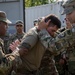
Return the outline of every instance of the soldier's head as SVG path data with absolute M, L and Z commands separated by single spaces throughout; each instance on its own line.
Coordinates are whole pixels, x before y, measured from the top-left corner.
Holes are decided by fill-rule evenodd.
M 22 33 L 23 31 L 24 25 L 23 21 L 20 20 L 16 21 L 16 22 L 15 26 L 16 24 L 16 29 L 17 33 Z
M 35 19 L 33 23 L 34 23 L 34 25 L 35 27 L 38 23 L 38 19 Z
M 8 20 L 5 12 L 4 11 L 0 11 L 0 36 L 2 36 L 6 34 L 6 31 L 8 23 L 10 23 L 12 22 Z
M 61 22 L 58 18 L 57 16 L 53 15 L 49 15 L 45 17 L 45 22 L 48 22 L 48 20 L 51 20 L 48 26 L 47 30 L 52 37 L 53 37 L 55 32 L 61 27 Z
M 61 14 L 66 14 L 66 18 L 68 18 L 68 19 L 71 23 L 75 23 L 75 0 L 68 0 L 64 2 L 62 6 L 63 6 L 64 10 L 65 11 Z

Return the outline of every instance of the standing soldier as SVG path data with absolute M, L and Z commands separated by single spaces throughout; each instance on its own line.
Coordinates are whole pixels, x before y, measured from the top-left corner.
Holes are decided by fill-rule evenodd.
M 73 43 L 74 42 L 72 46 L 73 46 L 71 50 L 70 48 L 72 47 L 68 48 L 68 52 L 67 50 L 66 54 L 68 57 L 68 62 L 67 60 L 68 67 L 67 72 L 68 70 L 68 75 L 75 75 L 75 39 L 74 41 L 75 37 L 75 0 L 67 0 L 67 1 L 63 3 L 63 6 L 64 10 L 63 14 L 66 14 L 67 21 L 68 19 L 72 25 L 72 27 L 70 28 L 73 33 L 73 37 L 72 35 L 73 39 Z M 69 51 L 69 49 L 70 49 L 70 50 Z
M 6 32 L 6 34 L 5 35 L 0 35 L 0 38 L 4 41 L 5 54 L 9 53 L 8 46 L 9 46 L 9 38 L 10 38 L 10 35 Z M 8 28 L 7 22 L 5 22 L 2 19 L 0 19 L 0 22 L 4 22 L 4 23 L 0 23 L 0 26 L 1 26 L 1 24 L 4 24 L 5 23 L 6 24 L 6 31 L 7 31 L 7 28 Z M 6 18 L 6 14 L 3 13 L 1 13 L 1 11 L 0 11 L 0 18 Z M 3 30 L 3 29 L 0 29 Z M 0 27 L 0 28 L 2 28 Z
M 0 54 L 0 58 L 2 58 L 3 57 L 4 57 L 7 51 L 5 50 L 4 45 L 4 40 L 1 40 L 4 38 L 1 38 L 1 37 L 5 37 L 7 28 L 7 24 L 10 23 L 12 23 L 7 19 L 6 14 L 4 11 L 0 11 L 0 47 L 0 52 L 3 54 Z M 0 75 L 4 75 L 4 72 L 0 71 Z M 1 59 L 0 60 L 0 64 L 1 63 Z M 1 68 L 1 65 L 0 66 Z M 1 56 L 2 56 L 2 57 L 1 57 Z
M 24 24 L 21 20 L 17 20 L 19 21 L 16 21 L 15 27 L 16 29 L 16 33 L 14 33 L 11 37 L 11 41 L 14 42 L 17 38 L 20 42 L 23 37 L 25 33 L 23 29 L 24 28 Z
M 9 53 L 8 47 L 9 37 L 10 39 L 9 33 L 8 35 L 6 31 L 6 33 L 3 35 L 0 34 L 0 38 L 4 41 L 4 45 L 5 51 L 4 52 L 5 54 Z M 6 29 L 5 29 L 7 32 L 7 26 L 8 27 L 7 23 L 12 23 L 9 21 L 5 22 L 7 21 L 3 19 L 6 19 L 6 15 L 5 12 L 0 11 L 0 23 L 1 21 L 0 26 L 1 29 L 0 30 L 2 32 L 3 31 L 2 26 L 3 25 L 5 25 Z
M 59 73 L 59 75 L 65 75 L 69 72 L 67 70 L 68 66 L 67 61 L 68 57 L 66 53 L 66 51 L 62 52 L 58 55 L 56 57 L 55 55 L 56 66 Z M 56 34 L 60 34 L 66 30 L 66 29 L 70 29 L 72 26 L 72 24 L 68 21 L 69 20 L 65 18 L 66 23 L 66 27 L 61 28 L 58 30 L 57 30 Z
M 21 43 L 21 40 L 25 34 L 24 29 L 24 25 L 23 21 L 19 20 L 15 22 L 17 23 L 15 25 L 16 33 L 12 34 L 12 36 L 10 38 L 10 46 L 11 44 L 11 43 L 17 40 L 19 40 Z M 10 48 L 9 49 L 10 54 L 12 52 Z

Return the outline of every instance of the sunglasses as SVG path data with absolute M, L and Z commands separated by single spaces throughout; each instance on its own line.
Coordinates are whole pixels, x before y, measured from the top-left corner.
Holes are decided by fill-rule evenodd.
M 22 25 L 17 25 L 17 27 L 22 27 Z

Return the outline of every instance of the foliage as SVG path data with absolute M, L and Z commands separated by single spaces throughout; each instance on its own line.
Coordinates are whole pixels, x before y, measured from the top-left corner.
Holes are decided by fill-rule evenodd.
M 49 0 L 25 0 L 25 6 L 28 7 L 36 6 L 40 5 L 47 4 L 49 3 Z M 56 2 L 55 1 L 55 0 L 50 0 L 50 3 Z

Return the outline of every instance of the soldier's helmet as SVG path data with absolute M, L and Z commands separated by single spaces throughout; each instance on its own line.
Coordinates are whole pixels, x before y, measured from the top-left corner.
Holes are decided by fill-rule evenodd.
M 64 9 L 63 13 L 61 14 L 68 14 L 74 11 L 75 9 L 75 0 L 69 0 L 65 1 L 62 5 Z
M 21 20 L 17 20 L 16 23 L 16 25 L 24 25 L 23 21 Z
M 0 11 L 0 21 L 2 21 L 6 23 L 11 23 L 11 21 L 7 19 L 6 13 L 4 11 Z

